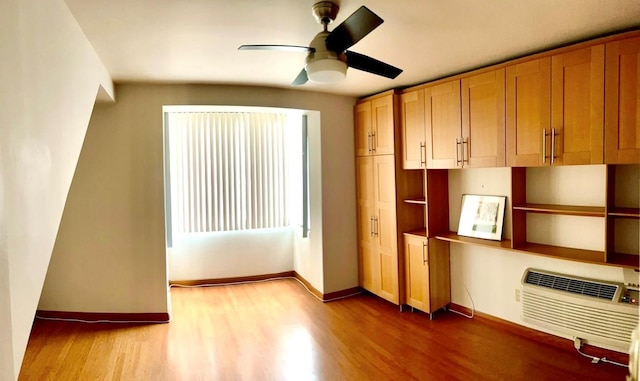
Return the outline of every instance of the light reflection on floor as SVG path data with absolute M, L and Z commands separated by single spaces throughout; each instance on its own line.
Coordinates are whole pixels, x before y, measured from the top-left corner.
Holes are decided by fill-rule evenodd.
M 313 353 L 313 345 L 311 336 L 305 327 L 299 326 L 294 328 L 285 335 L 281 342 L 283 359 L 283 373 L 284 379 L 289 380 L 303 381 L 310 380 L 316 380 L 315 367 Z

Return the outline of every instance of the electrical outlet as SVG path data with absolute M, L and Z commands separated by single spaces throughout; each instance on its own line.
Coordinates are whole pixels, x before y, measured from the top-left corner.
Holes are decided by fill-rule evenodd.
M 516 302 L 520 302 L 520 289 L 515 289 L 515 298 Z

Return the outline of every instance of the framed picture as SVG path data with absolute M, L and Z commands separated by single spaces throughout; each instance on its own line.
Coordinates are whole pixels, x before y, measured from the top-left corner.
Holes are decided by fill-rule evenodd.
M 506 200 L 506 196 L 471 195 L 465 194 L 462 197 L 462 202 L 460 218 L 458 229 L 458 235 L 493 240 L 502 240 L 504 215 Z

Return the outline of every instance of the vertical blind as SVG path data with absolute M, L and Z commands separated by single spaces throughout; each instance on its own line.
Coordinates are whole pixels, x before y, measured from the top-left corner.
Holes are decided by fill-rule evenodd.
M 168 133 L 170 186 L 171 198 L 171 224 L 173 233 L 211 232 L 282 227 L 288 225 L 287 209 L 286 156 L 285 146 L 287 119 L 287 114 L 246 112 L 169 112 L 166 117 Z

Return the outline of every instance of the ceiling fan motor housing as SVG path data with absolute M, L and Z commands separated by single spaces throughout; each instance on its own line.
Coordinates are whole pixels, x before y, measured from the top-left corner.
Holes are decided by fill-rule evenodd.
M 318 23 L 324 26 L 326 31 L 326 26 L 330 23 L 335 20 L 339 10 L 339 7 L 334 3 L 330 1 L 321 1 L 314 4 L 312 8 L 312 12 Z

